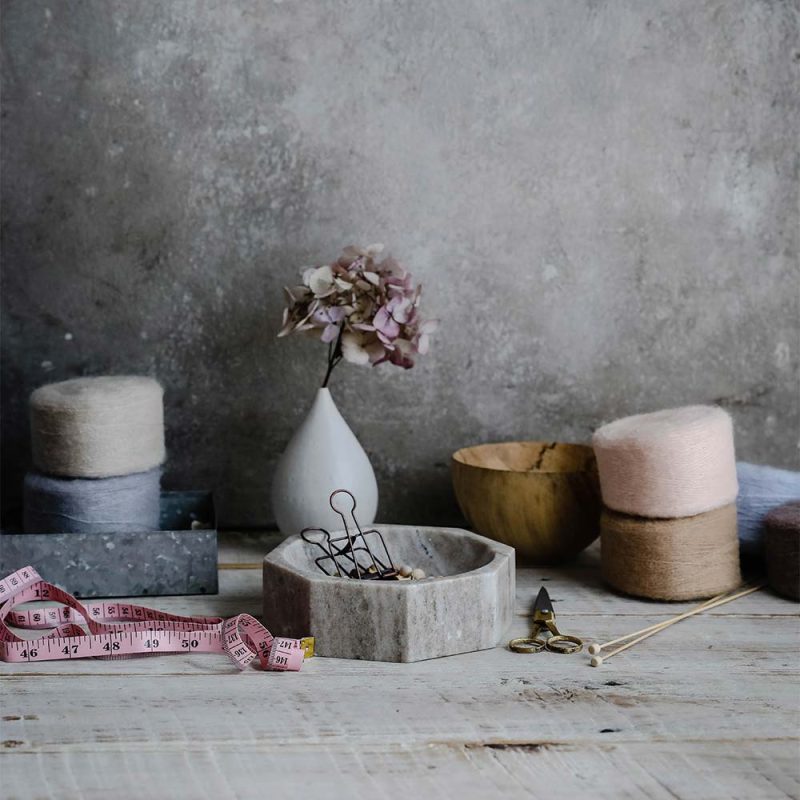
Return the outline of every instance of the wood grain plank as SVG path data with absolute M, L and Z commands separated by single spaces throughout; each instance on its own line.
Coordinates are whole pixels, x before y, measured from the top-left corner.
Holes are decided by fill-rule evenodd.
M 600 562 L 599 543 L 595 543 L 570 564 L 553 567 L 527 565 L 518 559 L 517 584 L 517 613 L 527 614 L 540 585 L 547 585 L 555 605 L 560 602 L 569 613 L 586 614 L 651 615 L 655 613 L 669 616 L 690 608 L 694 603 L 665 603 L 622 596 L 610 591 L 600 578 Z M 227 532 L 221 535 L 220 563 L 249 564 L 257 568 L 267 553 L 283 540 L 278 533 L 247 533 Z M 764 613 L 794 616 L 798 614 L 798 604 L 777 596 L 768 589 L 730 606 L 715 610 L 715 614 L 730 615 Z
M 796 646 L 791 640 L 791 621 L 772 620 L 786 630 L 759 628 L 745 645 L 732 633 L 710 648 L 675 630 L 653 638 L 654 647 L 628 651 L 600 670 L 589 667 L 585 658 L 544 653 L 525 657 L 501 649 L 406 665 L 313 658 L 298 674 L 239 672 L 222 656 L 179 656 L 109 662 L 75 662 L 70 677 L 55 671 L 62 663 L 40 665 L 34 676 L 21 672 L 4 676 L 4 714 L 22 719 L 2 721 L 2 737 L 24 742 L 16 749 L 49 747 L 110 740 L 136 742 L 156 740 L 229 741 L 233 738 L 306 742 L 328 740 L 411 743 L 472 742 L 545 742 L 667 740 L 684 737 L 734 740 L 748 737 L 776 738 L 796 736 L 798 726 Z M 73 706 L 82 712 L 67 729 L 62 722 Z M 763 657 L 765 646 L 773 648 L 770 658 Z
M 386 748 L 380 745 L 267 746 L 250 742 L 214 747 L 192 744 L 173 748 L 151 747 L 123 751 L 112 749 L 50 753 L 41 759 L 17 753 L 0 755 L 4 795 L 7 800 L 33 800 L 56 797 L 60 800 L 106 800 L 110 796 L 122 798 L 146 797 L 174 800 L 300 796 L 325 800 L 390 798 L 439 798 L 443 800 L 481 800 L 500 797 L 520 797 L 547 800 L 573 800 L 577 797 L 620 798 L 740 800 L 797 798 L 800 788 L 795 748 L 780 742 L 758 741 L 750 743 L 704 743 L 597 745 L 466 746 L 442 744 L 423 747 Z
M 545 584 L 550 588 L 558 623 L 563 631 L 576 634 L 590 641 L 606 641 L 651 623 L 663 620 L 691 607 L 694 603 L 655 603 L 612 595 L 599 589 L 594 592 L 586 583 L 570 582 L 560 577 Z M 740 638 L 743 623 L 762 628 L 774 619 L 788 621 L 791 626 L 781 628 L 781 636 L 789 636 L 789 641 L 800 642 L 800 606 L 763 590 L 681 623 L 637 648 L 632 652 L 663 652 L 662 641 L 682 642 L 681 636 L 710 638 L 707 644 L 718 647 L 716 640 L 732 636 Z M 249 570 L 220 571 L 220 594 L 213 596 L 200 595 L 143 599 L 132 598 L 130 602 L 137 602 L 174 613 L 229 617 L 238 613 L 249 613 L 261 617 L 261 572 Z M 530 605 L 542 583 L 533 577 L 530 569 L 520 569 L 517 574 L 516 616 L 508 637 L 522 635 L 527 631 Z M 56 662 L 36 665 L 34 672 L 73 674 L 77 671 L 118 673 L 120 661 L 82 661 L 78 662 Z M 129 665 L 136 663 L 135 671 L 174 671 L 175 667 L 160 667 L 165 657 L 160 657 L 154 661 L 148 659 L 122 662 Z M 32 669 L 26 664 L 1 664 L 0 677 L 19 672 L 30 674 Z M 718 625 L 709 620 L 728 620 Z
M 798 605 L 761 592 L 669 629 L 596 670 L 588 666 L 588 656 L 516 655 L 502 648 L 408 665 L 324 659 L 311 659 L 298 674 L 238 672 L 224 656 L 181 655 L 121 660 L 0 665 L 0 765 L 4 797 L 133 797 L 242 798 L 264 796 L 264 789 L 331 797 L 523 797 L 780 798 L 800 796 L 800 702 L 797 657 L 800 641 Z M 596 554 L 588 553 L 571 569 L 522 568 L 518 575 L 517 612 L 509 637 L 527 632 L 527 607 L 543 580 L 550 590 L 562 630 L 605 640 L 679 612 L 691 605 L 650 603 L 608 594 L 597 579 Z M 260 613 L 260 571 L 222 570 L 220 595 L 153 599 L 147 603 L 173 612 L 228 616 L 243 611 Z M 223 545 L 220 559 L 242 564 L 267 544 L 248 536 L 239 549 Z
M 456 674 L 466 671 L 477 673 L 503 671 L 569 676 L 594 680 L 607 673 L 638 676 L 671 674 L 708 677 L 715 674 L 796 675 L 798 667 L 796 656 L 800 645 L 800 621 L 796 617 L 730 618 L 708 614 L 696 616 L 675 625 L 611 660 L 598 669 L 589 668 L 589 656 L 585 651 L 569 657 L 543 653 L 527 656 L 511 653 L 505 647 L 406 665 L 389 663 L 317 658 L 306 662 L 301 674 L 306 675 L 318 669 L 331 676 L 353 674 L 372 679 L 399 674 Z M 173 654 L 115 660 L 97 660 L 93 659 L 0 665 L 0 684 L 57 675 L 65 677 L 139 675 L 224 675 L 238 672 L 224 655 Z M 629 620 L 622 625 L 616 615 L 584 617 L 576 614 L 558 620 L 563 630 L 590 639 L 607 639 L 628 629 Z M 530 630 L 527 618 L 520 616 L 515 618 L 507 636 L 523 636 Z M 637 625 L 661 619 L 654 616 L 636 621 Z

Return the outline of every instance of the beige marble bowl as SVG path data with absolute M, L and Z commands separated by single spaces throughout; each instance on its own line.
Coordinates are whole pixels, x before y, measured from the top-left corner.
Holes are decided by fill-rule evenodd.
M 514 547 L 519 556 L 536 563 L 553 564 L 571 559 L 598 537 L 601 506 L 596 464 L 592 448 L 587 445 L 547 442 L 511 442 L 468 447 L 457 451 L 452 458 L 452 479 L 458 503 L 469 523 L 480 533 Z

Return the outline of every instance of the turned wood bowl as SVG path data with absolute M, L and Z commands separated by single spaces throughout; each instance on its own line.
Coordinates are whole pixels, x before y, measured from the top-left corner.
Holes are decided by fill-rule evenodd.
M 539 564 L 554 564 L 572 559 L 598 537 L 601 505 L 596 463 L 592 448 L 587 445 L 552 442 L 510 442 L 466 447 L 454 453 L 451 464 L 454 489 L 460 508 L 472 527 L 481 534 L 514 547 L 520 557 Z

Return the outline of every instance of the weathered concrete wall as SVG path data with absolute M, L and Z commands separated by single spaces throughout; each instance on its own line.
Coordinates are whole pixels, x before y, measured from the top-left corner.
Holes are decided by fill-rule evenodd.
M 347 242 L 385 241 L 425 284 L 425 310 L 444 321 L 432 353 L 410 372 L 342 366 L 331 387 L 341 409 L 374 459 L 382 489 L 381 519 L 436 522 L 456 516 L 448 476 L 449 453 L 464 444 L 514 438 L 586 440 L 595 425 L 618 415 L 691 402 L 720 402 L 734 412 L 741 457 L 796 467 L 799 433 L 798 141 L 799 3 L 750 0 L 621 2 L 441 0 L 271 3 L 252 0 L 8 0 L 3 3 L 3 469 L 7 498 L 13 498 L 28 457 L 25 399 L 35 385 L 82 374 L 137 371 L 158 376 L 167 387 L 169 485 L 219 488 L 227 523 L 266 523 L 271 468 L 323 377 L 323 347 L 304 340 L 276 340 L 283 286 L 301 266 L 332 259 Z

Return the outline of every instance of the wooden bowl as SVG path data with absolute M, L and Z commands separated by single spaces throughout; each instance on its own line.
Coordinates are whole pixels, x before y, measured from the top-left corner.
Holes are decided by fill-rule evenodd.
M 519 555 L 540 564 L 553 564 L 573 558 L 598 537 L 601 505 L 596 463 L 592 448 L 586 445 L 551 442 L 511 442 L 467 447 L 454 452 L 451 465 L 454 488 L 460 508 L 472 527 L 483 535 L 514 547 Z

